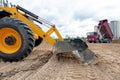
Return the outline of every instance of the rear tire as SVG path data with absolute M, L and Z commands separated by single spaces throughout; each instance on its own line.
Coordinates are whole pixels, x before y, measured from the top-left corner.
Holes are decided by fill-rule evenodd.
M 9 34 L 10 36 L 5 35 L 8 37 L 6 38 L 4 39 L 6 39 L 5 41 L 1 36 L 1 34 L 0 36 L 0 40 L 4 40 L 2 41 L 4 42 L 1 41 L 0 46 L 0 56 L 3 60 L 4 61 L 14 62 L 19 61 L 28 56 L 32 50 L 34 46 L 34 42 L 35 44 L 33 33 L 31 29 L 23 22 L 19 20 L 12 18 L 4 18 L 0 19 L 0 31 L 5 30 L 3 29 L 8 29 L 9 32 L 9 29 L 14 31 L 15 32 L 10 32 Z M 5 45 L 9 46 L 7 47 L 5 46 L 1 43 L 7 43 Z M 17 45 L 16 44 L 20 46 L 21 47 L 16 48 L 17 47 L 14 45 Z M 15 35 L 17 34 L 13 33 L 16 32 L 19 36 L 19 37 Z M 18 51 L 14 51 L 12 48 L 14 48 L 17 50 Z M 10 37 L 11 37 L 12 35 L 13 39 L 12 38 L 8 39 L 7 38 Z M 18 44 L 17 40 L 20 40 Z M 12 40 L 12 42 L 11 42 L 8 40 Z M 19 39 L 16 38 L 18 37 Z M 15 46 L 13 47 L 11 46 Z M 1 32 L 0 35 L 1 33 L 2 34 Z

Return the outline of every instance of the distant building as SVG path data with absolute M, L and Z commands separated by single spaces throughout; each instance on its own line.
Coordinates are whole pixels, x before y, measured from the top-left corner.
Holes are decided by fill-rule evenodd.
M 111 29 L 114 35 L 114 39 L 119 39 L 120 37 L 120 22 L 118 21 L 111 21 L 111 23 L 110 21 Z

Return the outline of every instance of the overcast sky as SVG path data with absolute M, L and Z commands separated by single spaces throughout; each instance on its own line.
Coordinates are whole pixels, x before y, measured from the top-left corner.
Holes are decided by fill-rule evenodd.
M 89 32 L 94 31 L 94 26 L 98 24 L 99 20 L 106 19 L 108 19 L 110 23 L 111 20 L 120 20 L 120 1 L 118 0 L 8 0 L 14 4 L 19 5 L 32 12 L 33 12 L 43 18 L 44 18 L 49 21 L 55 24 L 57 27 L 60 33 L 65 37 L 67 35 L 71 36 L 72 37 L 78 36 L 83 37 L 81 36 L 86 36 L 86 33 Z

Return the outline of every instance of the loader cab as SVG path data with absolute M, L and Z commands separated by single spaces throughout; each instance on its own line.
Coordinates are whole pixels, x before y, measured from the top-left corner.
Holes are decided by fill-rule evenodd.
M 87 35 L 87 41 L 91 43 L 94 42 L 96 42 L 96 40 L 98 36 L 97 32 L 88 32 Z
M 97 34 L 97 32 L 89 32 L 88 31 L 87 36 L 96 36 Z

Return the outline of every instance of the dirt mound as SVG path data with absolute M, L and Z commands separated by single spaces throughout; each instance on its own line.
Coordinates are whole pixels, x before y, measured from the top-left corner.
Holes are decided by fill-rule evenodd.
M 37 46 L 39 47 L 36 47 L 28 57 L 21 61 L 17 62 L 9 63 L 10 62 L 4 63 L 2 60 L 0 63 L 1 64 L 0 67 L 0 80 L 18 80 L 16 79 L 22 80 L 26 78 L 28 76 L 36 72 L 37 70 L 37 69 L 41 68 L 47 63 L 50 58 L 51 58 L 52 54 L 49 50 L 49 49 L 46 51 L 39 50 L 41 49 L 41 46 Z M 43 42 L 42 45 L 45 45 L 46 43 L 47 42 Z M 48 45 L 47 47 L 49 47 Z
M 120 45 L 118 44 L 105 44 L 99 43 L 101 44 L 88 44 L 90 49 L 97 55 L 96 62 L 95 64 L 87 65 L 89 66 L 84 66 L 74 60 L 68 58 L 58 61 L 55 55 L 52 55 L 50 49 L 43 50 L 39 50 L 44 48 L 40 46 L 36 47 L 33 51 L 27 58 L 22 61 L 15 63 L 17 62 L 11 63 L 7 63 L 1 62 L 0 69 L 0 80 L 119 80 L 120 78 Z M 44 45 L 47 43 L 45 42 L 41 44 Z M 45 46 L 43 47 L 47 47 L 49 46 Z
M 37 47 L 33 48 L 36 50 L 47 51 L 52 51 L 53 47 L 53 45 L 52 45 L 47 42 L 43 40 L 41 44 Z
M 34 74 L 26 78 L 26 80 L 34 80 L 32 79 L 37 80 L 119 80 L 120 78 L 120 48 L 119 50 L 120 45 L 116 44 L 89 44 L 91 50 L 93 50 L 96 54 L 97 55 L 96 64 L 89 65 L 87 66 L 83 66 L 82 64 L 78 64 L 77 62 L 70 59 L 67 60 L 57 61 L 56 57 L 54 56 L 50 59 L 48 63 L 43 66 L 45 67 L 43 67 L 36 72 L 36 74 Z M 110 49 L 112 50 L 109 50 Z
M 120 43 L 120 40 L 113 40 L 112 43 Z

